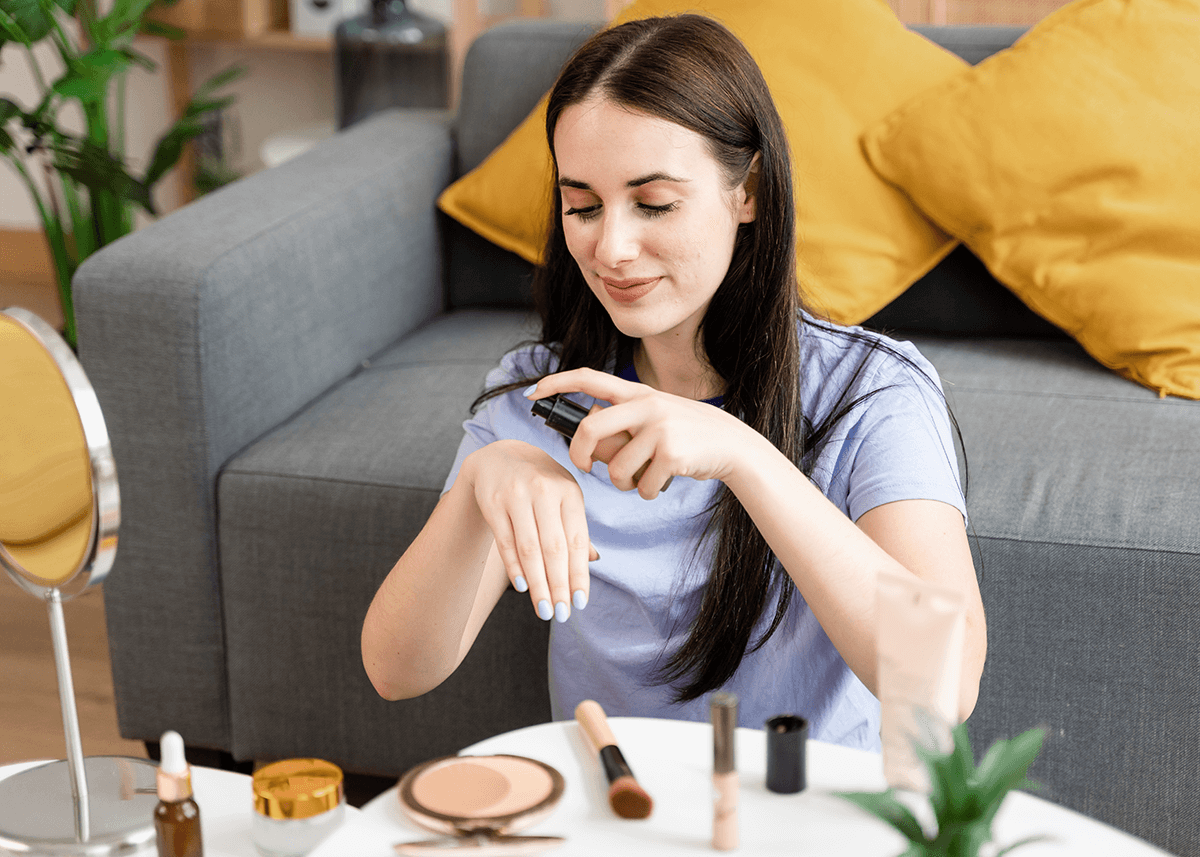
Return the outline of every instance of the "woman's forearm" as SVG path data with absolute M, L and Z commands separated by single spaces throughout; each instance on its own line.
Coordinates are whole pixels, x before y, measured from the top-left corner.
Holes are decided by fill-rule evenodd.
M 967 606 L 967 634 L 960 699 L 961 713 L 965 716 L 973 706 L 982 667 L 985 644 L 982 610 L 968 549 L 940 551 L 955 557 L 951 563 L 922 543 L 935 544 L 938 534 L 914 531 L 901 537 L 903 548 L 890 553 L 837 508 L 769 442 L 755 433 L 758 440 L 749 439 L 725 482 L 742 503 L 848 666 L 871 691 L 876 694 L 878 662 L 876 608 L 878 577 L 882 571 L 912 575 L 964 590 Z M 965 535 L 942 534 L 955 549 L 959 540 L 965 549 Z M 886 514 L 920 514 L 920 508 L 897 509 Z
M 375 689 L 386 699 L 412 698 L 433 689 L 454 671 L 469 645 L 464 639 L 482 583 L 486 561 L 492 542 L 491 532 L 478 509 L 473 495 L 461 477 L 439 502 L 424 527 L 387 576 L 372 601 L 363 626 L 361 642 L 364 667 Z

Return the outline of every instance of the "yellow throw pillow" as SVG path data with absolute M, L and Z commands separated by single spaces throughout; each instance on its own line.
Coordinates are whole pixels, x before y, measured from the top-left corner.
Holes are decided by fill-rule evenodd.
M 883 0 L 637 0 L 617 17 L 617 22 L 695 10 L 720 20 L 742 39 L 762 69 L 788 131 L 794 159 L 798 215 L 798 266 L 803 292 L 814 309 L 844 323 L 857 323 L 876 313 L 942 259 L 957 243 L 926 218 L 904 195 L 871 171 L 858 144 L 862 130 L 914 95 L 968 67 L 964 61 L 905 28 Z M 550 159 L 543 132 L 544 101 L 487 160 L 444 192 L 438 203 L 447 214 L 499 245 L 535 263 L 542 253 L 549 209 Z
M 1200 398 L 1200 0 L 1078 0 L 1045 19 L 1009 49 L 907 103 L 867 131 L 862 142 L 870 161 L 882 176 L 903 188 L 925 212 L 971 247 L 994 274 L 1034 310 L 1072 335 L 1101 363 L 1163 394 Z

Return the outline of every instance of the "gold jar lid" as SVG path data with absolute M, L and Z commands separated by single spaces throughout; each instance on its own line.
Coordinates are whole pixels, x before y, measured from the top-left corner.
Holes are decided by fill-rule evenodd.
M 277 761 L 264 766 L 253 774 L 253 786 L 255 810 L 258 814 L 275 819 L 306 819 L 336 808 L 343 800 L 343 773 L 339 767 L 324 760 L 312 758 L 296 758 Z

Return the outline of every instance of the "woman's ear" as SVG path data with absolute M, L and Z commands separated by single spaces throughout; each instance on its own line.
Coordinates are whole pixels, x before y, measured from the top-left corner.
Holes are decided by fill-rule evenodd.
M 761 153 L 755 153 L 745 179 L 742 184 L 742 188 L 744 196 L 739 212 L 739 222 L 746 223 L 754 221 L 756 217 L 756 201 L 760 175 Z

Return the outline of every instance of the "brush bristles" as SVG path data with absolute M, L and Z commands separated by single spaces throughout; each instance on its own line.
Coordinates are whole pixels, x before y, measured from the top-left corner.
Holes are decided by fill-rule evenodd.
M 620 817 L 628 819 L 644 819 L 650 815 L 653 807 L 653 802 L 651 798 L 632 776 L 621 776 L 611 784 L 609 791 L 609 802 L 614 812 Z

